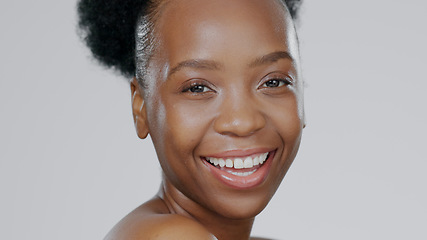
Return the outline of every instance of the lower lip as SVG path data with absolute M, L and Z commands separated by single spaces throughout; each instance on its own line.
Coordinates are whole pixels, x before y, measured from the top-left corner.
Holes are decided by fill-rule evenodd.
M 222 170 L 212 165 L 205 160 L 202 161 L 206 165 L 213 176 L 223 183 L 231 187 L 238 189 L 247 189 L 255 187 L 263 183 L 267 176 L 270 170 L 275 153 L 275 151 L 269 153 L 269 157 L 266 160 L 263 165 L 262 165 L 253 173 L 247 176 L 238 176 L 230 173 L 225 170 Z M 250 171 L 250 169 L 247 170 Z

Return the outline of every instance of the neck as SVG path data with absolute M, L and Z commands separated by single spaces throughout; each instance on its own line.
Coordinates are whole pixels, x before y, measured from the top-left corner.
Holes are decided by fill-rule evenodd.
M 242 219 L 231 219 L 223 216 L 199 204 L 186 196 L 177 189 L 165 179 L 163 180 L 162 186 L 158 195 L 164 202 L 171 214 L 178 214 L 193 219 L 201 224 L 219 239 L 224 240 L 248 240 L 250 237 L 250 233 L 254 222 L 254 218 Z

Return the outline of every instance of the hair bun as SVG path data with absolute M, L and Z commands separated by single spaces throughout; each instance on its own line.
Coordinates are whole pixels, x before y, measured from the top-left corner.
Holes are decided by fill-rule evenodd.
M 107 67 L 111 67 L 118 70 L 127 77 L 132 77 L 135 73 L 135 37 L 134 37 L 137 19 L 139 15 L 143 10 L 148 1 L 138 0 L 79 0 L 77 7 L 79 20 L 78 24 L 82 32 L 82 37 L 96 59 Z

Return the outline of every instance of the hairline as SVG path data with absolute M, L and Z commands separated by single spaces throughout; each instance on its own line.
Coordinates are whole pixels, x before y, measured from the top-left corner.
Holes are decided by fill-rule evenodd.
M 147 75 L 150 64 L 153 57 L 157 52 L 161 45 L 160 37 L 156 31 L 157 27 L 157 23 L 160 18 L 161 14 L 165 9 L 168 4 L 172 0 L 151 0 L 148 9 L 144 11 L 142 11 L 138 17 L 137 23 L 135 29 L 135 76 L 141 88 L 147 88 Z M 289 10 L 285 0 L 274 0 L 282 6 L 286 13 L 291 18 L 292 18 Z M 146 51 L 148 47 L 148 53 Z

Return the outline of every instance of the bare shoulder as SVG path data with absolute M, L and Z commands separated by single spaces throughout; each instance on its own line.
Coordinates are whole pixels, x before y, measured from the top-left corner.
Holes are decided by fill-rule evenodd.
M 212 240 L 216 239 L 213 235 L 208 232 L 203 226 L 195 221 L 185 217 L 173 214 L 161 214 L 137 219 L 125 219 L 115 226 L 105 239 L 106 240 L 160 240 L 164 239 L 191 240 Z
M 174 239 L 178 240 L 182 239 L 191 240 L 214 240 L 216 239 L 204 226 L 189 218 L 174 214 L 164 214 L 147 212 L 142 209 L 137 209 L 131 213 L 119 222 L 107 235 L 104 240 L 151 240 Z

